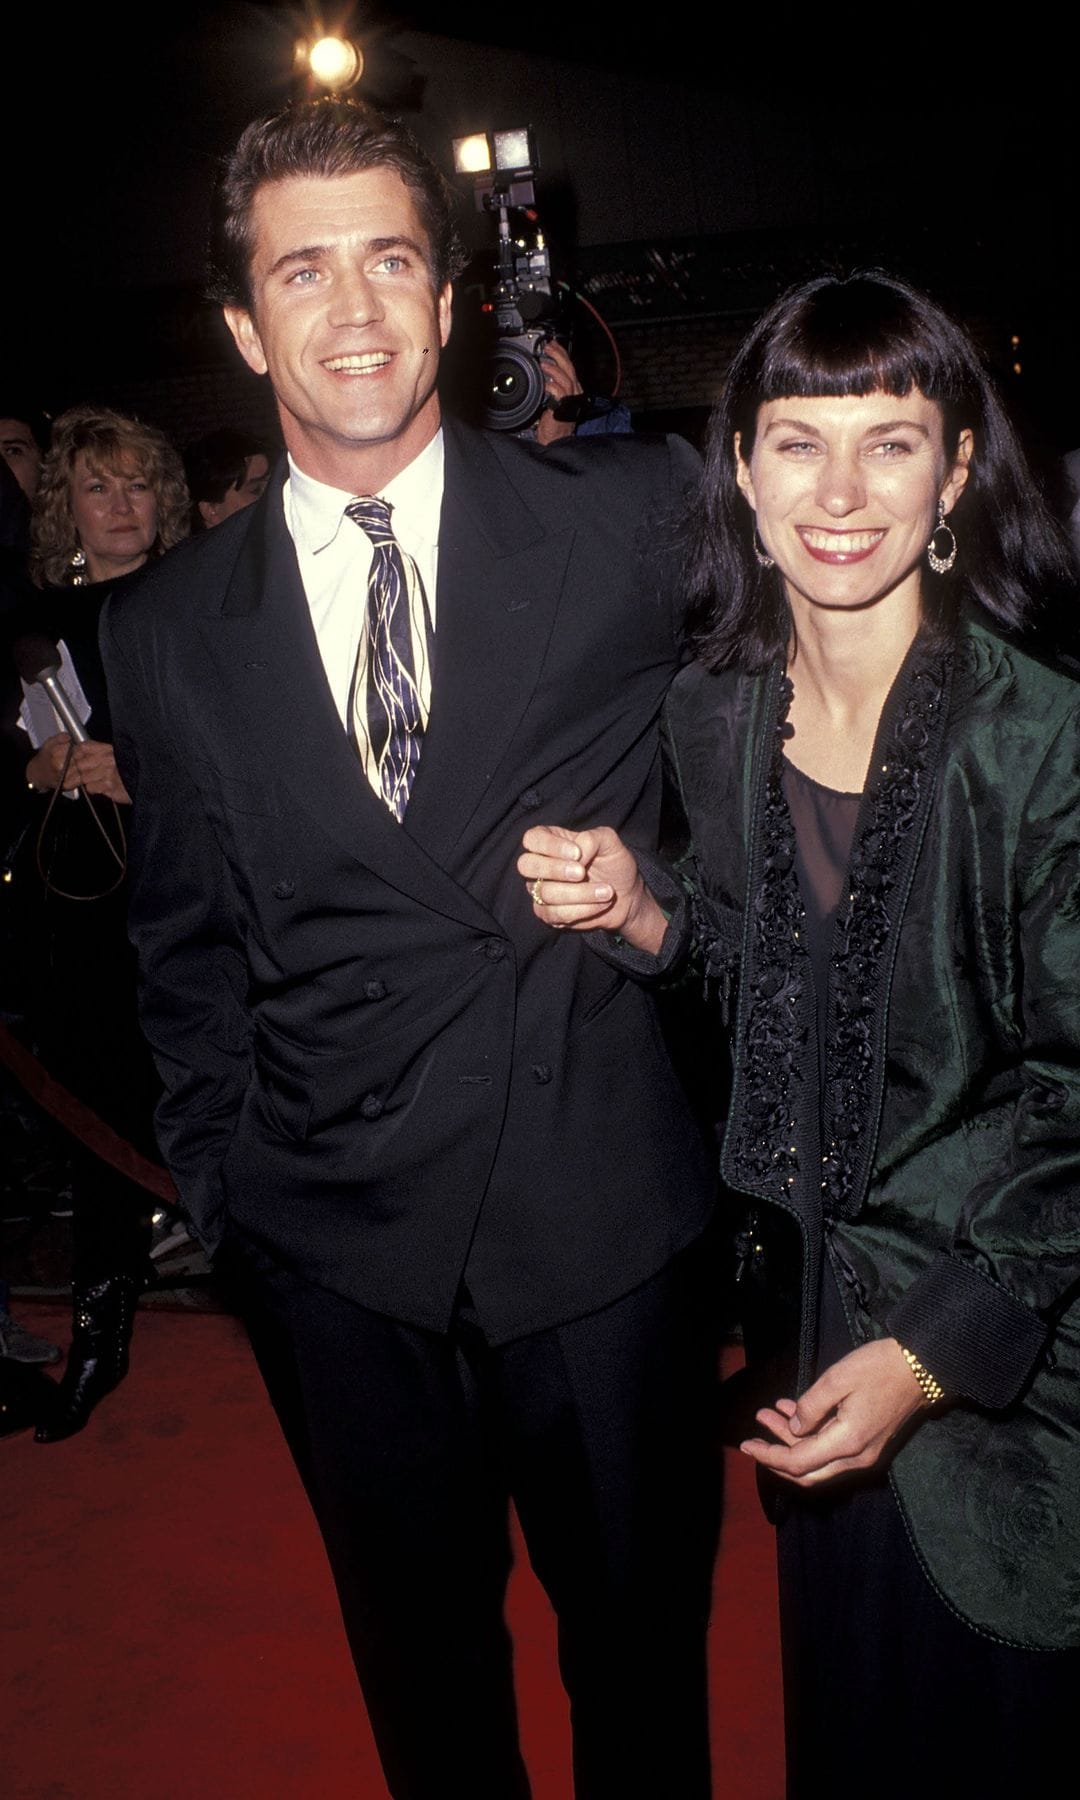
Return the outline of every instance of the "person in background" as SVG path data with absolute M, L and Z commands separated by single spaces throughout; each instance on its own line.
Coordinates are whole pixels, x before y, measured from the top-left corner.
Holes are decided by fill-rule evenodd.
M 763 1473 L 777 1525 L 791 1800 L 859 1789 L 884 1800 L 966 1791 L 994 1797 L 1053 1792 L 1071 1758 L 1072 1711 L 1080 1665 L 1080 691 L 1039 626 L 1073 579 L 1067 550 L 972 344 L 934 303 L 896 278 L 870 274 L 815 280 L 784 295 L 738 351 L 711 426 L 705 473 L 690 519 L 690 587 L 699 599 L 698 659 L 672 685 L 665 723 L 692 844 L 693 936 L 708 973 L 730 1000 L 732 1088 L 720 1173 L 745 1210 L 739 1232 L 747 1352 L 760 1403 L 749 1406 L 740 1445 Z M 613 832 L 530 831 L 519 864 L 539 917 L 562 929 L 594 929 L 604 957 L 648 973 L 677 962 L 689 932 L 687 906 L 661 912 L 636 861 Z
M 185 473 L 191 502 L 192 531 L 211 528 L 257 500 L 264 490 L 269 476 L 270 460 L 265 446 L 251 435 L 223 427 L 200 438 L 188 446 L 184 454 Z
M 36 492 L 49 429 L 45 418 L 7 392 L 0 392 L 0 617 L 26 601 L 29 582 L 25 565 L 29 548 L 31 504 Z M 6 657 L 0 670 L 0 850 L 6 870 L 10 845 L 21 829 L 24 806 L 21 755 L 8 753 L 17 740 L 14 729 L 22 696 L 15 668 Z M 60 1348 L 26 1331 L 9 1313 L 9 1284 L 0 1277 L 0 1359 L 21 1363 L 52 1363 L 60 1359 Z M 4 972 L 0 990 L 0 1011 L 14 1003 L 18 976 L 13 966 L 22 955 L 11 934 L 10 909 L 4 906 L 0 927 L 0 959 Z M 10 1108 L 10 1116 L 24 1117 L 25 1103 L 19 1100 Z M 8 1090 L 11 1078 L 0 1070 L 0 1086 Z
M 0 393 L 0 455 L 14 475 L 28 502 L 33 503 L 40 478 L 44 455 L 49 442 L 48 425 L 42 414 L 34 410 L 15 405 L 10 396 Z
M 76 744 L 58 724 L 39 684 L 28 687 L 23 709 L 24 815 L 20 845 L 10 868 L 28 982 L 27 1011 L 41 1060 L 69 1091 L 143 1154 L 156 1157 L 151 1122 L 158 1084 L 136 1018 L 134 957 L 126 938 L 126 850 L 130 801 L 116 765 L 109 705 L 97 642 L 98 618 L 105 596 L 187 534 L 188 502 L 180 458 L 159 431 L 112 411 L 81 405 L 58 417 L 34 502 L 30 572 L 41 591 L 4 621 L 12 649 L 31 631 L 58 644 L 62 682 L 85 726 L 89 741 Z M 81 1142 L 72 1141 L 73 1337 L 65 1371 L 37 1425 L 37 1441 L 53 1442 L 83 1428 L 95 1406 L 125 1374 L 135 1305 L 145 1278 L 151 1205 L 148 1195 Z
M 45 415 L 9 392 L 0 389 L 0 573 L 0 616 L 19 603 L 27 588 L 26 562 L 29 550 L 31 508 L 39 483 L 43 458 L 49 439 L 49 422 Z M 2 718 L 7 719 L 6 691 Z
M 567 347 L 554 337 L 546 343 L 539 359 L 544 372 L 547 399 L 535 424 L 520 435 L 533 439 L 545 447 L 573 436 L 628 435 L 632 430 L 630 412 L 619 402 L 592 400 L 579 419 L 557 417 L 560 403 L 585 393 Z

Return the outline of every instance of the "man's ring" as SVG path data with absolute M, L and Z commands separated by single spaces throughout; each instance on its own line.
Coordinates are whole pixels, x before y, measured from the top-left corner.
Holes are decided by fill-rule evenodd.
M 541 907 L 545 904 L 542 894 L 542 878 L 537 878 L 529 885 L 529 891 L 534 905 Z

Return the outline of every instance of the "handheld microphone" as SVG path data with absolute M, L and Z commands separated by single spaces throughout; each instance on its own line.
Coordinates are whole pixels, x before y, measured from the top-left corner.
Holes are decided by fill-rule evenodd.
M 14 658 L 20 677 L 27 685 L 40 684 L 45 690 L 59 718 L 73 741 L 80 744 L 88 741 L 88 734 L 59 679 L 61 664 L 57 645 L 45 633 L 29 632 L 19 637 L 14 644 Z

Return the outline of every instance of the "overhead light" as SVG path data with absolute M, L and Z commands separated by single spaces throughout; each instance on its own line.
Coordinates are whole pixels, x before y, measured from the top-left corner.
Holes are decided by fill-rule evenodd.
M 297 63 L 301 66 L 306 65 L 314 82 L 331 93 L 343 92 L 356 83 L 363 72 L 364 60 L 359 46 L 347 39 L 332 35 L 319 38 L 309 44 L 301 42 L 297 46 Z

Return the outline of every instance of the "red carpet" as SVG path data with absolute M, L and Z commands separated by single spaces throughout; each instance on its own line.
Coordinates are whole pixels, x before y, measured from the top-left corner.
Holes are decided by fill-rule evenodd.
M 0 1792 L 9 1800 L 385 1800 L 385 1791 L 349 1660 L 321 1547 L 239 1326 L 224 1315 L 145 1310 L 138 1318 L 131 1375 L 80 1436 L 58 1446 L 35 1446 L 27 1433 L 1 1442 L 0 1531 Z M 757 1507 L 750 1463 L 732 1455 L 711 1642 L 716 1795 L 728 1800 L 783 1800 L 782 1743 L 772 1536 Z M 551 1611 L 521 1555 L 510 1594 L 525 1749 L 537 1800 L 570 1800 L 569 1737 L 565 1702 L 556 1672 Z M 21 1304 L 17 1314 L 30 1328 L 64 1341 L 62 1309 Z

